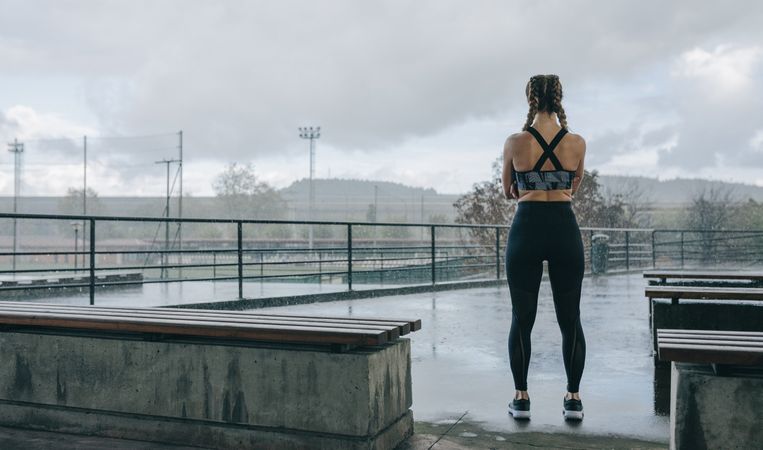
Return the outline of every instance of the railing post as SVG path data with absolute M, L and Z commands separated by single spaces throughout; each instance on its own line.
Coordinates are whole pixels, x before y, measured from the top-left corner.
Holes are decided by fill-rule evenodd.
M 652 255 L 653 269 L 656 269 L 656 253 L 655 242 L 656 244 L 655 236 L 656 230 L 652 230 L 651 234 L 652 248 Z
M 430 228 L 431 242 L 430 246 L 431 254 L 431 282 L 433 286 L 436 282 L 436 276 L 435 253 L 435 226 L 431 224 Z
M 593 236 L 594 232 L 593 230 L 589 230 L 589 262 L 591 273 L 593 273 L 593 259 L 594 255 L 593 244 Z
M 217 276 L 217 263 L 216 252 L 213 252 L 213 278 L 216 278 Z
M 237 224 L 237 244 L 238 266 L 238 295 L 239 299 L 243 299 L 243 260 L 242 227 L 242 223 L 240 220 Z
M 348 263 L 347 267 L 348 277 L 348 290 L 352 292 L 352 280 L 353 270 L 352 263 L 353 257 L 352 250 L 353 252 L 352 245 L 352 224 L 347 224 L 347 257 Z
M 496 226 L 495 232 L 496 230 L 495 239 L 495 248 L 496 268 L 496 279 L 500 280 L 500 228 Z
M 680 252 L 681 268 L 684 268 L 684 231 L 680 231 Z
M 626 270 L 629 270 L 629 231 L 625 231 L 625 248 L 626 266 Z
M 90 259 L 89 266 L 90 278 L 89 289 L 90 305 L 94 305 L 95 293 L 95 227 L 95 222 L 94 218 L 89 220 L 90 232 Z

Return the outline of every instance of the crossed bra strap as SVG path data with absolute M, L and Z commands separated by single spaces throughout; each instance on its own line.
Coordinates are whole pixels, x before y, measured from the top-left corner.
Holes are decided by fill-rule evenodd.
M 567 132 L 566 128 L 562 128 L 553 139 L 549 145 L 537 130 L 530 125 L 527 130 L 532 134 L 541 146 L 544 152 L 539 159 L 531 171 L 539 172 L 547 159 L 550 159 L 556 170 L 565 171 L 565 170 L 554 153 L 553 153 L 556 147 Z

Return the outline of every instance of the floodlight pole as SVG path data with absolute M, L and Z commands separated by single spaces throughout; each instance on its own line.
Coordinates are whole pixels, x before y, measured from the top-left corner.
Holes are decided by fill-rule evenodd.
M 310 161 L 309 184 L 309 207 L 308 220 L 314 220 L 314 211 L 315 195 L 314 184 L 315 162 L 315 140 L 320 139 L 320 126 L 316 127 L 298 127 L 300 138 L 309 140 L 309 155 Z M 309 224 L 309 249 L 313 250 L 314 242 L 314 238 L 313 225 Z
M 167 220 L 165 222 L 165 250 L 162 254 L 162 262 L 161 277 L 162 279 L 167 278 L 168 274 L 166 267 L 168 259 L 168 253 L 170 248 L 169 244 L 170 240 L 169 236 L 170 200 L 170 164 L 180 162 L 180 160 L 174 159 L 163 159 L 154 163 L 159 164 L 166 164 L 166 195 L 165 216 Z
M 14 189 L 13 212 L 15 215 L 18 211 L 18 199 L 20 192 L 20 163 L 21 165 L 20 157 L 24 150 L 24 144 L 19 142 L 15 138 L 13 143 L 8 143 L 8 151 L 14 154 Z M 17 228 L 17 218 L 14 217 L 12 224 L 13 242 L 12 270 L 15 279 L 17 244 L 18 237 Z
M 87 215 L 87 146 L 87 138 L 86 134 L 83 138 L 83 215 Z M 85 241 L 87 226 L 87 220 L 83 220 L 82 227 L 83 232 L 82 247 L 83 254 L 82 255 L 82 267 L 85 267 Z M 75 254 L 75 261 L 77 257 Z

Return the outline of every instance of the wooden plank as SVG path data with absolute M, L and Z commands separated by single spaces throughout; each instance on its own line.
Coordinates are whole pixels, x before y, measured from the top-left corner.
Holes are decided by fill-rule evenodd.
M 182 315 L 169 313 L 160 315 L 149 312 L 142 312 L 138 310 L 124 312 L 120 311 L 90 310 L 83 308 L 79 310 L 73 310 L 69 308 L 36 308 L 32 311 L 39 314 L 66 314 L 75 317 L 85 316 L 98 317 L 104 317 L 116 319 L 123 318 L 144 318 L 148 319 L 159 318 L 175 319 L 203 323 L 232 323 L 255 324 L 273 324 L 291 326 L 311 326 L 317 328 L 337 328 L 375 331 L 386 331 L 388 340 L 394 340 L 400 336 L 399 327 L 392 325 L 385 326 L 360 323 L 314 322 L 299 320 L 293 320 L 277 318 L 252 318 L 228 316 L 220 316 L 214 317 Z M 30 308 L 18 307 L 4 305 L 0 307 L 0 311 L 30 311 Z
M 763 365 L 763 348 L 737 347 L 727 347 L 671 344 L 659 347 L 658 354 L 660 360 L 669 361 L 694 363 L 715 364 L 752 365 Z
M 742 288 L 720 287 L 671 286 L 649 286 L 645 288 L 645 296 L 651 299 L 656 298 L 679 299 L 727 300 L 763 300 L 763 289 L 759 288 Z
M 387 342 L 387 330 L 372 331 L 335 328 L 325 328 L 254 324 L 249 324 L 218 322 L 197 322 L 173 319 L 115 318 L 78 317 L 68 314 L 42 314 L 31 312 L 0 311 L 0 324 L 45 327 L 55 327 L 69 329 L 147 333 L 170 334 L 188 336 L 225 338 L 248 340 L 321 344 L 379 345 Z
M 685 329 L 665 329 L 661 328 L 657 330 L 658 335 L 665 333 L 676 334 L 691 334 L 714 335 L 744 336 L 763 337 L 763 332 L 755 331 L 745 331 L 723 330 L 707 330 Z
M 707 345 L 721 347 L 738 347 L 763 348 L 763 341 L 737 340 L 730 340 L 724 339 L 720 340 L 711 338 L 706 339 L 696 338 L 660 338 L 658 342 L 658 346 L 669 346 L 674 344 L 687 345 L 695 345 L 700 346 Z
M 235 311 L 203 310 L 193 310 L 166 308 L 137 308 L 82 306 L 20 302 L 0 302 L 0 309 L 3 305 L 42 309 L 51 307 L 74 309 L 82 311 L 90 310 L 136 312 L 150 312 L 160 315 L 173 314 L 191 317 L 230 317 L 267 318 L 285 318 L 319 323 L 324 322 L 328 323 L 359 324 L 363 323 L 368 325 L 381 326 L 397 326 L 400 330 L 399 334 L 404 335 L 421 328 L 421 319 L 413 320 L 415 321 L 395 319 L 357 318 L 316 316 L 281 314 L 255 313 Z
M 714 335 L 692 334 L 660 334 L 658 337 L 658 343 L 664 339 L 705 339 L 710 338 L 718 342 L 727 341 L 735 341 L 758 342 L 763 342 L 763 339 L 757 337 L 745 336 L 723 335 Z
M 759 281 L 763 280 L 763 272 L 757 271 L 702 271 L 680 270 L 647 270 L 643 272 L 643 278 L 663 278 L 686 279 L 717 280 L 742 280 Z

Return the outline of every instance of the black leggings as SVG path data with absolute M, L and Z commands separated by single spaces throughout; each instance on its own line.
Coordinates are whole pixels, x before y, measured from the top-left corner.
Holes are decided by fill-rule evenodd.
M 567 379 L 567 391 L 578 392 L 585 361 L 585 340 L 581 325 L 579 308 L 584 267 L 583 246 L 579 228 L 570 202 L 564 201 L 547 202 L 537 201 L 525 201 L 519 203 L 509 231 L 506 255 L 506 269 L 512 305 L 512 321 L 509 337 L 508 346 L 511 369 L 517 390 L 527 390 L 527 376 L 531 350 L 530 335 L 535 320 L 544 260 L 548 261 L 548 270 L 557 319 L 562 335 L 562 348 Z

